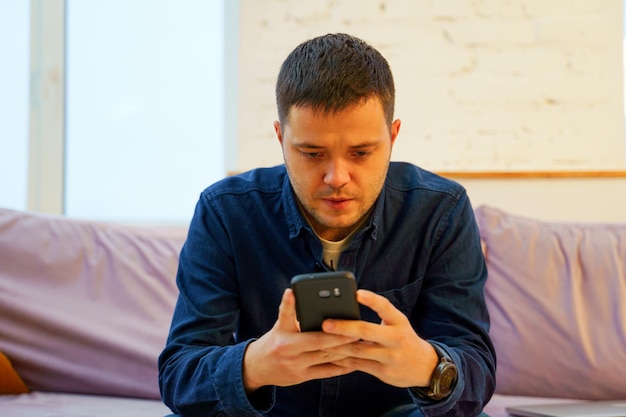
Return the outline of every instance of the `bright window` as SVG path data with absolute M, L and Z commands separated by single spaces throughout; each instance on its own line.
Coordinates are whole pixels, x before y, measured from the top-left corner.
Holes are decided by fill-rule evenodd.
M 0 207 L 24 210 L 27 206 L 28 160 L 28 152 L 29 78 L 30 9 L 28 0 L 0 0 L 0 50 L 3 56 L 0 71 L 0 136 Z
M 181 0 L 174 2 L 167 0 L 67 0 L 66 111 L 66 160 L 65 211 L 67 216 L 117 221 L 166 222 L 189 221 L 201 190 L 224 175 L 224 113 L 223 109 L 224 47 L 223 0 Z

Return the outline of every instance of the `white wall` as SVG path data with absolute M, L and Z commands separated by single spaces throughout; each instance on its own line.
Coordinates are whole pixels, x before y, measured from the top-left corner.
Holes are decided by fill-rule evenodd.
M 535 218 L 554 221 L 593 222 L 619 222 L 626 223 L 626 178 L 561 178 L 557 179 L 538 178 L 534 179 L 454 179 L 466 187 L 469 196 L 474 207 L 485 204 L 493 206 L 512 213 Z
M 528 171 L 625 170 L 626 162 L 622 77 L 622 0 L 516 0 L 512 1 L 484 0 L 432 1 L 422 0 L 330 0 L 315 2 L 305 0 L 240 0 L 238 150 L 234 171 L 283 162 L 271 124 L 275 120 L 274 85 L 280 63 L 297 44 L 309 38 L 329 32 L 349 32 L 370 42 L 387 57 L 395 74 L 397 93 L 397 117 L 404 121 L 393 159 L 408 160 L 435 171 Z M 534 217 L 569 220 L 626 221 L 626 178 L 606 179 L 460 180 L 468 189 L 475 205 L 489 204 Z

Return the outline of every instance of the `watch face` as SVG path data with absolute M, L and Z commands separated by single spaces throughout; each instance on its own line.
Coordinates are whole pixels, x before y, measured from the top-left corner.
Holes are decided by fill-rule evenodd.
M 439 384 L 439 391 L 440 395 L 447 395 L 449 394 L 456 379 L 457 375 L 457 371 L 455 366 L 449 363 L 449 366 L 445 366 L 440 375 Z

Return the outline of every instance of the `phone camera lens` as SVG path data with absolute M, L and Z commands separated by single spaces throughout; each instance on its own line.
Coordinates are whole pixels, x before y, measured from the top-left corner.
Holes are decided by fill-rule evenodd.
M 329 290 L 321 290 L 318 292 L 318 296 L 321 298 L 326 298 L 330 297 L 331 293 Z

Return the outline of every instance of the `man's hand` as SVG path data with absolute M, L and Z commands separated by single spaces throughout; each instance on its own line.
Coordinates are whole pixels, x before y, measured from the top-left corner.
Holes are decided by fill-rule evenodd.
M 433 372 L 438 363 L 438 357 L 432 345 L 417 335 L 413 329 L 407 317 L 393 306 L 386 298 L 366 290 L 358 290 L 357 299 L 359 303 L 369 307 L 377 313 L 382 320 L 380 324 L 370 323 L 362 321 L 336 320 L 324 320 L 323 329 L 326 333 L 361 339 L 360 342 L 336 346 L 324 349 L 328 353 L 342 357 L 334 362 L 339 367 L 366 372 L 391 385 L 399 387 L 428 386 Z
M 346 357 L 340 352 L 335 353 L 330 350 L 357 342 L 359 338 L 337 334 L 329 334 L 321 332 L 300 332 L 296 317 L 295 306 L 295 298 L 291 289 L 287 289 L 284 293 L 279 309 L 278 319 L 271 330 L 257 340 L 249 344 L 244 356 L 243 371 L 244 386 L 247 392 L 251 392 L 265 385 L 288 386 L 315 379 L 328 378 L 349 373 L 354 370 L 343 366 L 338 362 Z

